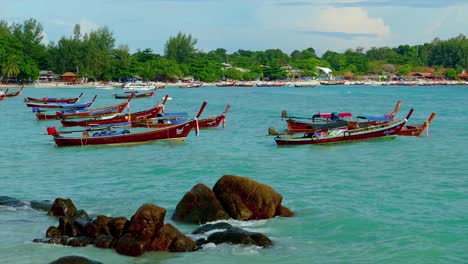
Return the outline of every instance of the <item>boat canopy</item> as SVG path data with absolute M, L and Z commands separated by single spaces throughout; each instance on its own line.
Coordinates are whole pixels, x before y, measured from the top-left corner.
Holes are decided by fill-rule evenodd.
M 385 116 L 357 116 L 357 119 L 367 119 L 369 121 L 394 121 L 390 118 Z

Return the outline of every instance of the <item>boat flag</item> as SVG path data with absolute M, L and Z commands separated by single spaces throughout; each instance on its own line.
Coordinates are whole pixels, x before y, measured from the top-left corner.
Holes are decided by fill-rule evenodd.
M 52 126 L 54 127 L 47 127 L 47 134 L 50 135 L 56 135 L 57 133 L 56 126 Z

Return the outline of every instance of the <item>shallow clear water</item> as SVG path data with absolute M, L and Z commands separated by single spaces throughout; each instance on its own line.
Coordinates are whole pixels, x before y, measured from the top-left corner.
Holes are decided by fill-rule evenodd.
M 166 93 L 174 99 L 166 103 L 166 111 L 184 111 L 195 115 L 204 99 L 208 102 L 203 116 L 220 114 L 227 104 L 231 104 L 225 129 L 202 130 L 197 138 L 193 132 L 184 143 L 159 142 L 136 145 L 56 148 L 50 136 L 45 135 L 47 126 L 60 124 L 56 121 L 37 121 L 20 97 L 0 101 L 0 116 L 2 145 L 0 155 L 1 195 L 11 196 L 24 201 L 70 197 L 77 207 L 85 210 L 92 216 L 99 214 L 130 217 L 142 203 L 154 203 L 167 209 L 166 222 L 170 222 L 187 235 L 197 226 L 172 222 L 170 218 L 178 202 L 196 183 L 204 183 L 211 188 L 224 173 L 246 176 L 274 187 L 283 197 L 283 204 L 295 211 L 296 217 L 242 223 L 232 222 L 249 230 L 263 232 L 273 240 L 274 246 L 268 249 L 227 245 L 209 246 L 198 252 L 178 254 L 152 252 L 135 259 L 119 255 L 113 250 L 98 249 L 94 247 L 76 248 L 32 243 L 33 238 L 43 238 L 49 225 L 58 225 L 58 221 L 42 212 L 26 208 L 0 207 L 0 255 L 3 263 L 47 263 L 59 257 L 73 254 L 84 256 L 106 263 L 403 263 L 451 263 L 468 261 L 468 187 L 466 158 L 468 154 L 466 105 L 468 87 L 452 86 L 412 87 L 329 86 L 313 88 L 225 88 L 207 87 L 196 89 L 165 88 L 152 98 L 134 100 L 131 105 L 132 111 L 143 110 L 161 101 Z M 391 140 L 378 140 L 320 146 L 277 147 L 272 137 L 266 136 L 268 128 L 284 129 L 286 125 L 279 117 L 283 109 L 290 114 L 310 116 L 317 112 L 351 111 L 355 114 L 380 115 L 391 111 L 399 99 L 403 104 L 397 117 L 403 118 L 411 107 L 416 109 L 409 123 L 423 123 L 433 111 L 437 113 L 428 137 L 401 137 Z M 84 90 L 83 103 L 98 94 L 94 107 L 116 104 L 111 91 L 73 88 L 33 88 L 24 90 L 24 96 L 37 97 L 49 96 L 74 97 Z

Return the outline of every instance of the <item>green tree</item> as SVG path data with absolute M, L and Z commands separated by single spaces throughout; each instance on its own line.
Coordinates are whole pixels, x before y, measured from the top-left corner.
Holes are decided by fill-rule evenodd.
M 166 58 L 174 60 L 179 63 L 188 63 L 193 56 L 195 55 L 196 51 L 195 46 L 197 43 L 197 39 L 192 38 L 191 34 L 186 35 L 180 32 L 174 37 L 170 37 L 168 41 L 166 42 L 164 50 L 165 56 Z
M 10 56 L 8 59 L 7 63 L 5 65 L 2 70 L 2 75 L 7 77 L 7 84 L 10 77 L 16 77 L 20 72 L 20 67 L 18 63 L 18 58 L 15 56 Z

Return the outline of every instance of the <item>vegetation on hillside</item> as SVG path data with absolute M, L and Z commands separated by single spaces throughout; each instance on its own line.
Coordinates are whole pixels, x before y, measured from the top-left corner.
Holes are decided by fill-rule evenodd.
M 33 18 L 20 23 L 9 24 L 0 20 L 0 79 L 4 81 L 14 78 L 21 82 L 30 82 L 37 79 L 41 70 L 47 70 L 59 73 L 70 71 L 77 72 L 80 77 L 86 77 L 91 80 L 124 80 L 128 77 L 137 76 L 150 80 L 171 81 L 189 76 L 202 81 L 218 81 L 224 79 L 246 80 L 265 79 L 273 80 L 306 76 L 314 77 L 318 75 L 316 66 L 329 67 L 334 71 L 334 75 L 343 75 L 351 72 L 354 76 L 373 75 L 405 75 L 413 71 L 424 71 L 429 67 L 435 69 L 434 75 L 451 79 L 457 78 L 457 74 L 468 68 L 468 38 L 463 34 L 447 40 L 435 39 L 431 42 L 413 46 L 403 45 L 396 47 L 373 47 L 368 50 L 361 48 L 349 49 L 344 52 L 326 51 L 320 58 L 312 47 L 301 51 L 297 50 L 288 55 L 279 49 L 270 49 L 263 51 L 238 50 L 230 55 L 223 47 L 206 53 L 196 49 L 197 39 L 190 34 L 178 33 L 166 42 L 163 55 L 157 54 L 148 48 L 131 53 L 129 47 L 125 45 L 116 46 L 113 33 L 107 26 L 83 35 L 79 25 L 75 25 L 72 36 L 62 38 L 56 43 L 43 44 L 43 26 Z

